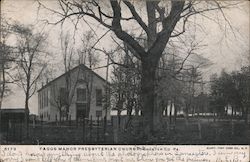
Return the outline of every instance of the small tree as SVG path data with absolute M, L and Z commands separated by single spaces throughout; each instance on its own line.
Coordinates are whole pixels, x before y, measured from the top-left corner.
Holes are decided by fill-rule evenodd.
M 126 110 L 129 118 L 125 127 L 127 128 L 129 125 L 131 121 L 132 117 L 132 112 L 134 111 L 136 116 L 140 115 L 139 114 L 140 106 L 139 100 L 140 100 L 139 96 L 140 90 L 140 81 L 141 73 L 139 64 L 139 60 L 133 56 L 129 50 L 129 48 L 124 42 L 124 46 L 118 45 L 120 50 L 115 52 L 117 52 L 121 54 L 121 55 L 117 64 L 114 68 L 112 72 L 112 97 L 114 101 L 114 105 L 113 109 L 118 111 L 118 119 L 120 119 L 121 111 Z
M 59 125 L 61 125 L 63 111 L 63 107 L 65 103 L 65 101 L 60 94 L 60 90 L 58 86 L 56 84 L 52 84 L 51 89 L 51 96 L 49 101 L 51 105 L 55 107 L 59 112 L 59 117 L 58 115 L 59 121 Z M 57 118 L 56 116 L 56 120 L 58 120 Z
M 8 38 L 10 30 L 10 27 L 0 15 L 0 55 L 0 122 L 2 122 L 1 116 L 1 112 L 3 100 L 6 95 L 8 95 L 11 90 L 8 86 L 10 83 L 14 83 L 10 80 L 12 78 L 8 76 L 11 74 L 9 74 L 10 64 L 12 64 L 14 60 L 13 56 L 12 55 L 12 48 L 6 44 L 6 39 Z M 1 132 L 1 125 L 0 127 L 0 134 Z M 1 143 L 1 138 L 0 141 Z
M 73 98 L 75 94 L 75 90 L 77 85 L 77 81 L 73 81 L 72 75 L 69 71 L 74 67 L 74 54 L 75 54 L 72 46 L 71 45 L 70 37 L 69 33 L 66 33 L 66 35 L 63 35 L 63 33 L 61 33 L 60 42 L 61 40 L 61 53 L 63 60 L 63 65 L 65 76 L 65 92 L 62 92 L 65 94 L 59 94 L 59 98 L 55 96 L 56 97 L 55 99 L 58 103 L 58 98 L 61 107 L 59 108 L 59 112 L 63 112 L 62 111 L 62 108 L 65 107 L 65 112 L 67 122 L 69 118 L 69 109 L 72 102 Z M 77 78 L 78 80 L 79 73 L 78 71 Z M 64 96 L 64 99 L 61 98 L 61 96 Z M 62 113 L 60 115 L 60 119 L 62 114 Z M 64 100 L 63 102 L 60 100 Z M 59 106 L 58 104 L 57 106 Z
M 240 96 L 242 96 L 242 101 L 241 99 L 242 105 L 242 114 L 245 120 L 246 125 L 247 124 L 249 119 L 248 119 L 250 103 L 250 66 L 246 66 L 241 69 L 241 77 L 239 87 L 238 86 L 239 90 Z
M 8 83 L 11 83 L 8 76 L 9 75 L 8 71 L 10 68 L 10 64 L 13 63 L 14 59 L 12 55 L 12 48 L 6 44 L 6 40 L 9 34 L 8 24 L 6 24 L 2 22 L 1 25 L 0 45 L 0 110 L 1 110 L 3 99 L 5 95 L 7 95 L 10 90 L 8 87 Z
M 40 33 L 34 33 L 32 29 L 32 27 L 27 27 L 17 24 L 15 26 L 14 24 L 12 30 L 15 32 L 17 37 L 16 52 L 17 67 L 16 68 L 17 73 L 15 77 L 18 81 L 19 80 L 18 84 L 23 90 L 25 94 L 25 120 L 26 134 L 28 137 L 28 131 L 29 111 L 29 100 L 35 93 L 37 89 L 37 84 L 42 73 L 46 66 L 45 58 L 47 57 L 47 52 L 43 49 L 45 49 L 45 35 Z
M 92 31 L 88 31 L 82 36 L 81 41 L 81 46 L 79 51 L 78 52 L 79 60 L 79 64 L 83 64 L 87 66 L 90 70 L 94 70 L 99 61 L 98 58 L 97 52 L 94 47 L 98 41 L 92 41 L 96 39 L 95 38 L 94 34 Z M 86 83 L 87 93 L 87 115 L 90 111 L 91 101 L 92 97 L 93 83 L 93 73 L 91 72 L 86 71 L 86 76 L 84 80 L 85 85 Z
M 236 103 L 236 95 L 238 94 L 231 76 L 227 73 L 224 71 L 222 71 L 220 76 L 218 77 L 213 77 L 211 81 L 211 96 L 212 100 L 211 101 L 211 105 L 213 108 L 213 112 L 216 113 L 221 116 L 225 114 L 225 107 L 229 105 L 232 107 L 232 112 L 234 112 L 235 108 L 239 105 Z M 232 117 L 233 117 L 233 113 L 232 113 Z

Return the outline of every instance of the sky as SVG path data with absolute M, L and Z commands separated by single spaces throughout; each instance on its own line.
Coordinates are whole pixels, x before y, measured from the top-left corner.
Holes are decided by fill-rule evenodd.
M 197 19 L 203 24 L 204 33 L 198 33 L 198 39 L 202 39 L 206 46 L 200 51 L 201 56 L 210 60 L 214 64 L 203 71 L 207 76 L 207 77 L 213 73 L 219 73 L 223 68 L 227 71 L 238 70 L 246 63 L 247 54 L 249 54 L 249 34 L 250 36 L 249 28 L 250 24 L 249 19 L 249 2 L 244 2 L 241 6 L 225 11 L 227 17 L 235 32 L 235 36 L 229 29 L 225 35 L 217 24 L 213 23 L 209 20 L 202 18 Z M 41 24 L 37 21 L 43 18 L 48 18 L 53 21 L 53 15 L 45 12 L 40 12 L 37 18 L 37 3 L 33 0 L 3 0 L 1 3 L 1 15 L 14 21 L 17 21 L 23 24 L 34 24 L 37 30 L 41 30 Z M 53 57 L 52 61 L 55 65 L 60 63 L 60 54 L 58 56 L 60 43 L 58 40 L 58 36 L 60 33 L 60 26 L 48 26 L 43 29 L 49 33 L 48 38 L 49 46 L 46 48 L 53 53 Z M 13 85 L 13 94 L 4 99 L 3 107 L 9 108 L 24 107 L 24 92 L 18 87 Z M 30 109 L 31 113 L 37 113 L 38 111 L 37 93 L 30 99 Z M 110 35 L 106 35 L 98 44 L 99 47 L 112 47 Z M 87 25 L 81 22 L 80 27 L 81 30 L 78 29 L 77 34 L 80 35 L 85 31 L 89 30 Z M 64 26 L 65 31 L 73 31 L 72 26 L 66 23 Z M 106 75 L 103 68 L 96 72 L 103 77 Z M 100 54 L 101 62 L 99 63 L 105 65 L 105 55 Z M 51 7 L 55 6 L 53 1 L 43 1 Z M 100 35 L 104 33 L 104 30 L 100 29 L 95 31 Z M 90 21 L 91 25 L 96 23 Z M 58 72 L 57 77 L 59 74 L 58 69 L 54 70 Z

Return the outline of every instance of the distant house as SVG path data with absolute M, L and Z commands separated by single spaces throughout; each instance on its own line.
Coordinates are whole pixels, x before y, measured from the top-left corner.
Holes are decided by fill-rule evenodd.
M 25 109 L 23 108 L 2 108 L 0 111 L 1 115 L 1 119 L 0 123 L 1 131 L 3 131 L 15 124 L 23 124 L 25 119 Z
M 29 117 L 29 121 L 31 122 L 38 119 L 38 116 L 34 114 L 30 114 Z
M 107 119 L 110 120 L 110 110 L 106 110 L 105 97 L 106 87 L 108 83 L 100 76 L 86 66 L 81 64 L 53 80 L 49 82 L 40 89 L 38 91 L 38 101 L 39 109 L 38 111 L 40 119 L 44 121 L 56 121 L 69 119 L 70 120 L 77 120 L 85 118 L 95 120 L 103 118 L 107 115 Z

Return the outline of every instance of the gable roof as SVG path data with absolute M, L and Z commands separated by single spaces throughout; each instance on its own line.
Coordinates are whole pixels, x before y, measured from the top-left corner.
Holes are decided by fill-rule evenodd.
M 36 91 L 38 92 L 44 89 L 50 85 L 57 80 L 61 78 L 67 74 L 67 73 L 71 73 L 72 72 L 78 68 L 83 68 L 89 71 L 93 74 L 98 78 L 102 80 L 102 81 L 107 83 L 110 84 L 109 82 L 108 82 L 103 78 L 95 72 L 83 64 L 81 64 L 71 69 L 65 73 L 64 73 L 51 81 L 47 83 L 38 90 Z

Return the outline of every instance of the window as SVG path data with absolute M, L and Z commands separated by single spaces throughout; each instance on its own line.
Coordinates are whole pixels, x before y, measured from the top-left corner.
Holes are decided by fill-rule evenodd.
M 96 106 L 102 106 L 102 89 L 96 89 Z
M 42 103 L 41 99 L 42 100 L 40 91 L 38 94 L 39 98 L 39 108 L 41 111 L 42 107 Z
M 42 101 L 41 99 L 42 103 L 42 105 L 41 103 L 43 109 L 44 107 L 44 92 L 43 91 L 41 92 L 42 96 Z
M 48 106 L 48 89 L 46 89 L 45 92 L 45 106 Z
M 86 89 L 80 88 L 78 88 L 77 91 L 77 101 L 86 101 Z
M 97 110 L 96 113 L 96 117 L 102 117 L 102 111 L 101 110 Z

